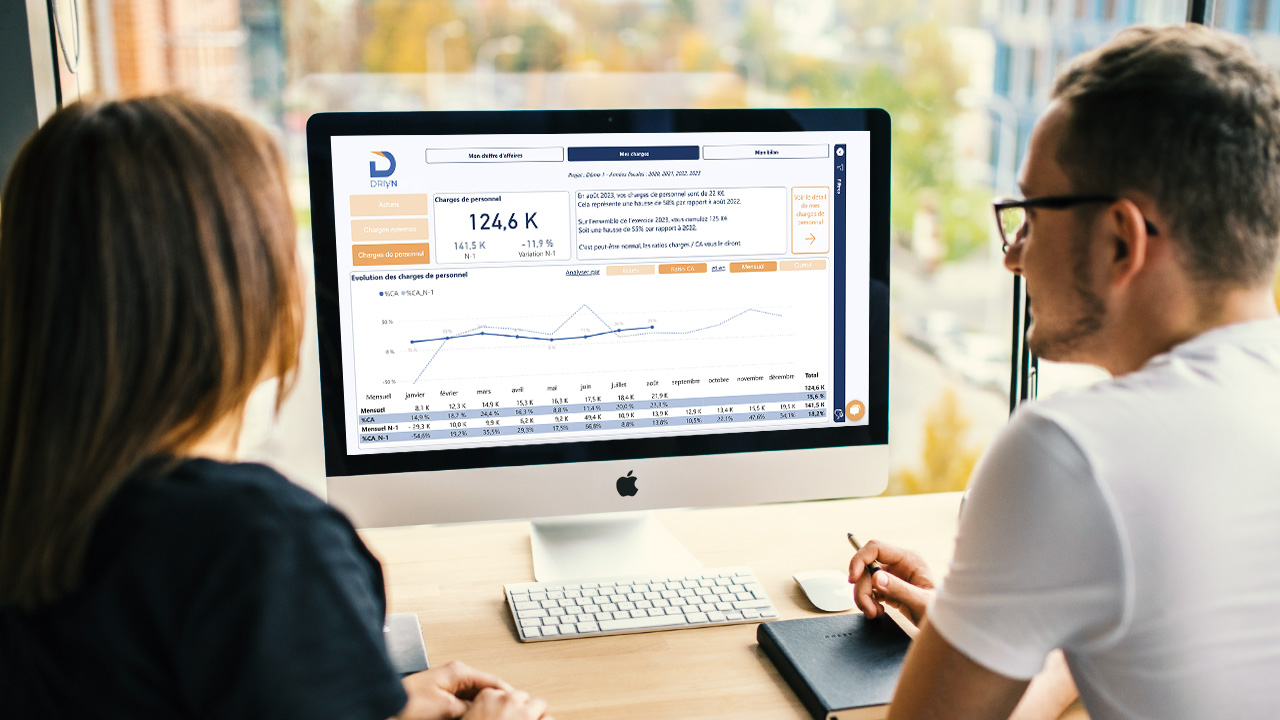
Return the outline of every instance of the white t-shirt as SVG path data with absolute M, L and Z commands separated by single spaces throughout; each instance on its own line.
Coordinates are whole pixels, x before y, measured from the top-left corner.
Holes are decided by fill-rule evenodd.
M 950 644 L 979 664 L 1006 677 L 1025 679 L 1037 674 L 1050 651 L 1062 648 L 1091 718 L 1280 718 L 1280 320 L 1264 320 L 1216 328 L 1151 359 L 1141 370 L 1074 393 L 1033 403 L 1020 410 L 977 467 L 949 572 L 929 610 L 929 621 Z

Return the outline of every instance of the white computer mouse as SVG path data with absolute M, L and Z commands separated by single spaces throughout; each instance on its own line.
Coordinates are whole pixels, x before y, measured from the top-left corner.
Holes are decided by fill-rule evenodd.
M 818 569 L 794 573 L 793 577 L 800 586 L 809 600 L 816 608 L 825 612 L 844 612 L 854 607 L 853 592 L 854 586 L 848 582 L 848 572 L 826 569 Z

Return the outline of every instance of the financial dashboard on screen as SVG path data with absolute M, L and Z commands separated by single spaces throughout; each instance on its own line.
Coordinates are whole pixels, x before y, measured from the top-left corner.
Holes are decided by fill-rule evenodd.
M 585 458 L 590 443 L 681 438 L 753 433 L 740 449 L 761 447 L 762 433 L 865 428 L 883 408 L 869 406 L 871 347 L 872 132 L 857 129 L 777 132 L 565 132 L 336 134 L 329 138 L 329 160 L 340 382 L 326 406 L 339 408 L 346 457 L 429 452 L 472 458 L 460 464 L 476 466 L 477 451 L 569 445 L 580 449 L 559 459 Z

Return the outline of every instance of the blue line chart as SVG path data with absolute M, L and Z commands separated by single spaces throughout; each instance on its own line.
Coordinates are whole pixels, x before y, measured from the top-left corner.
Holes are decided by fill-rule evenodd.
M 782 314 L 751 308 L 741 311 L 719 322 L 697 328 L 685 330 L 657 330 L 655 325 L 620 328 L 611 328 L 609 323 L 588 305 L 582 304 L 550 332 L 524 328 L 484 325 L 479 325 L 461 332 L 438 337 L 410 340 L 411 345 L 423 343 L 439 342 L 440 344 L 414 380 L 415 385 L 438 356 L 443 348 L 449 341 L 474 337 L 493 337 L 546 342 L 573 340 L 585 340 L 608 335 L 627 338 L 654 335 L 689 335 L 720 327 L 742 316 L 752 313 L 781 318 Z M 560 330 L 584 310 L 605 326 L 606 330 L 578 335 L 556 336 Z

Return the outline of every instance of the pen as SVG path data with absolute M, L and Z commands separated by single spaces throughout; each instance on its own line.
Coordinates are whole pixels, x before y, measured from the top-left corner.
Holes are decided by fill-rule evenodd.
M 862 549 L 861 545 L 852 532 L 848 532 L 847 536 L 850 543 L 855 549 L 855 551 L 859 551 Z M 873 575 L 878 571 L 882 569 L 878 562 L 873 561 L 866 566 L 871 574 Z

